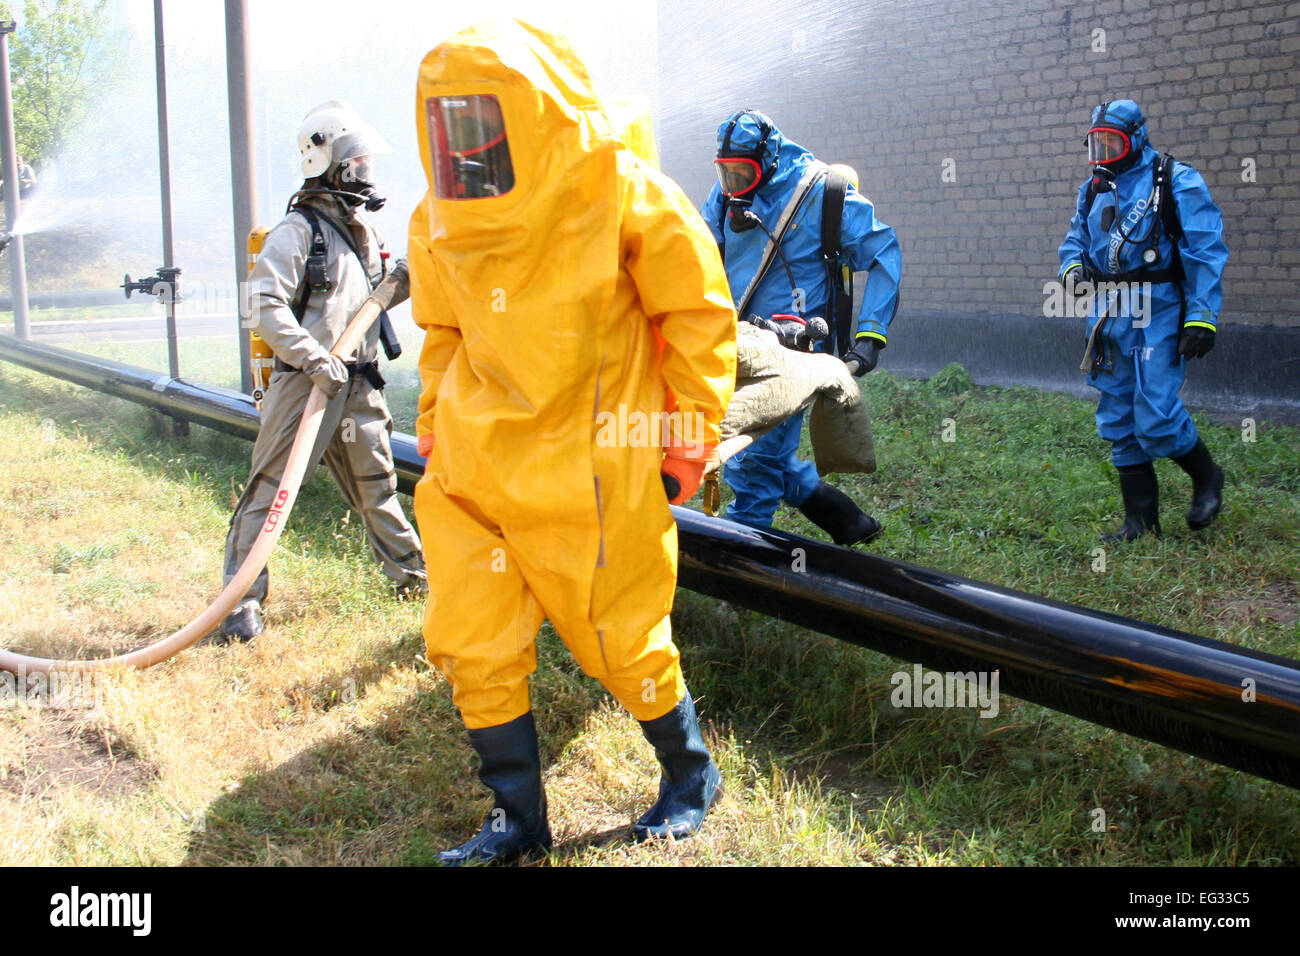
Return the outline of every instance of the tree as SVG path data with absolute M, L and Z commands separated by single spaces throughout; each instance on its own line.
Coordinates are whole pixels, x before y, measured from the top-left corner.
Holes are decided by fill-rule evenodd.
M 25 3 L 22 22 L 9 38 L 15 132 L 18 153 L 29 163 L 40 165 L 56 156 L 69 132 L 76 127 L 93 101 L 92 92 L 110 85 L 120 69 L 120 32 L 111 26 L 107 10 L 108 0 L 54 0 L 45 4 L 30 0 Z M 11 19 L 8 3 L 0 6 L 0 18 Z

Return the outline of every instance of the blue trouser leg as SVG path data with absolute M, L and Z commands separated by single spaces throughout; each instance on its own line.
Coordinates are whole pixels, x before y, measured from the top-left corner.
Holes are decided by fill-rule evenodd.
M 729 460 L 724 467 L 724 478 L 736 497 L 726 511 L 726 518 L 757 528 L 770 528 L 774 514 L 782 498 L 796 508 L 804 503 L 820 484 L 820 478 L 814 464 L 800 460 L 797 456 L 803 417 L 800 413 L 791 417 Z
M 1142 464 L 1151 460 L 1144 451 L 1135 434 L 1134 401 L 1135 377 L 1131 355 L 1121 353 L 1117 347 L 1113 355 L 1114 368 L 1113 372 L 1101 372 L 1091 383 L 1101 391 L 1096 416 L 1098 435 L 1112 444 L 1112 461 L 1116 467 L 1121 467 Z
M 1135 435 L 1148 458 L 1177 457 L 1191 451 L 1198 439 L 1198 432 L 1179 396 L 1186 372 L 1186 361 L 1175 353 L 1177 330 L 1175 322 L 1154 322 L 1144 332 L 1145 347 L 1133 357 L 1135 380 L 1133 403 Z
M 1187 453 L 1197 442 L 1198 434 L 1189 414 L 1178 396 L 1185 374 L 1186 362 L 1180 358 L 1174 365 L 1178 316 L 1177 308 L 1165 308 L 1158 311 L 1145 328 L 1136 328 L 1128 318 L 1117 319 L 1106 341 L 1114 363 L 1114 371 L 1100 373 L 1091 383 L 1101 391 L 1096 418 L 1098 435 L 1112 444 L 1112 461 L 1118 467 L 1141 464 L 1160 457 L 1176 457 Z

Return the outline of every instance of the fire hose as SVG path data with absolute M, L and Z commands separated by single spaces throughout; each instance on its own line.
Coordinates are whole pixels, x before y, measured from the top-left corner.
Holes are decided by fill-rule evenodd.
M 319 386 L 313 386 L 305 406 L 287 462 L 272 505 L 249 553 L 231 580 L 213 602 L 195 619 L 169 636 L 142 648 L 113 657 L 85 660 L 42 658 L 0 650 L 0 671 L 49 674 L 52 670 L 82 671 L 115 667 L 147 668 L 165 660 L 194 644 L 213 630 L 236 607 L 267 563 L 281 536 L 299 492 L 328 400 Z M 351 356 L 371 326 L 385 310 L 407 298 L 409 294 L 408 273 L 404 262 L 399 262 L 353 315 L 331 350 L 333 355 L 346 360 Z

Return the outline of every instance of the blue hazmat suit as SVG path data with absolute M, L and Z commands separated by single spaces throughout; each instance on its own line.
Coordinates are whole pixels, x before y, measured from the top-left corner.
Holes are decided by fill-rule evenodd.
M 735 496 L 726 517 L 757 528 L 768 528 L 782 498 L 795 508 L 801 506 L 821 483 L 815 464 L 797 458 L 803 416 L 799 412 L 729 459 L 723 475 Z M 898 302 L 902 255 L 893 229 L 877 220 L 872 202 L 850 186 L 844 202 L 841 230 L 842 261 L 853 271 L 870 272 L 856 326 L 856 337 L 874 337 L 883 347 Z M 834 319 L 825 313 L 830 296 L 827 270 L 820 253 L 822 212 L 825 179 L 818 183 L 783 237 L 782 246 L 801 297 L 796 297 L 779 255 L 774 260 L 750 301 L 747 312 L 766 318 L 784 312 Z M 740 117 L 730 135 L 730 153 L 757 149 L 763 135 L 758 116 L 771 127 L 760 163 L 765 171 L 774 163 L 772 175 L 752 194 L 752 210 L 773 233 L 806 168 L 817 160 L 810 151 L 783 136 L 767 117 L 750 112 Z M 769 238 L 760 227 L 736 233 L 727 221 L 727 200 L 716 182 L 700 211 L 719 243 L 732 295 L 738 305 L 758 269 Z M 719 125 L 717 137 L 720 149 L 734 114 Z
M 1084 266 L 1102 283 L 1129 274 L 1114 294 L 1097 294 L 1088 311 L 1087 328 L 1090 337 L 1098 321 L 1110 314 L 1099 341 L 1107 363 L 1089 382 L 1101 392 L 1096 417 L 1098 434 L 1112 445 L 1112 461 L 1118 467 L 1140 465 L 1161 457 L 1177 458 L 1190 452 L 1198 440 L 1198 431 L 1178 395 L 1184 380 L 1187 360 L 1177 354 L 1180 326 L 1215 329 L 1222 301 L 1221 276 L 1228 257 L 1221 216 L 1200 173 L 1185 164 L 1174 163 L 1170 182 L 1183 235 L 1176 243 L 1170 239 L 1153 207 L 1154 172 L 1160 154 L 1150 146 L 1146 126 L 1137 103 L 1118 99 L 1094 110 L 1092 126 L 1133 126 L 1131 150 L 1138 160 L 1114 177 L 1115 190 L 1097 192 L 1088 209 L 1088 181 L 1081 186 L 1068 234 L 1059 248 L 1060 278 Z M 1184 276 L 1181 281 L 1151 281 L 1143 277 L 1175 268 L 1180 260 Z M 1156 262 L 1144 263 L 1142 254 L 1151 247 L 1154 228 Z

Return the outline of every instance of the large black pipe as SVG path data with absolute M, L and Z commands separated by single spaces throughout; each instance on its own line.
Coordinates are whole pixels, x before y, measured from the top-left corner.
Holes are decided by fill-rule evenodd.
M 1295 787 L 1300 787 L 1300 662 L 1280 657 L 792 535 L 760 531 L 675 508 L 680 544 L 680 585 L 940 672 L 999 671 L 999 691 Z
M 791 535 L 759 531 L 677 507 L 682 586 L 941 672 L 998 671 L 1000 691 L 1294 787 L 1300 787 L 1300 662 Z M 256 435 L 257 415 L 250 398 L 229 390 L 198 386 L 140 369 L 0 336 L 1 358 L 249 439 Z M 400 486 L 409 493 L 424 469 L 411 435 L 392 436 Z

